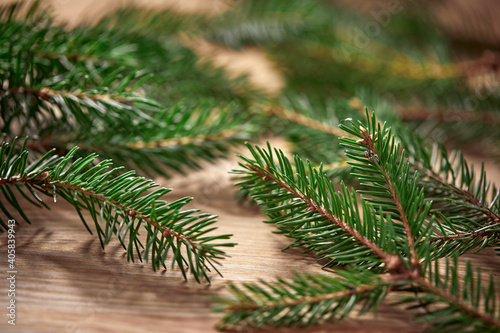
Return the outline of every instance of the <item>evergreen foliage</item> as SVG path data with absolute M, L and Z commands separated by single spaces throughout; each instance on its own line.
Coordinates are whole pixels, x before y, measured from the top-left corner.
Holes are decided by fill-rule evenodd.
M 215 216 L 208 214 L 197 214 L 198 210 L 181 210 L 192 198 L 184 198 L 171 202 L 159 199 L 171 190 L 159 187 L 152 181 L 135 175 L 135 171 L 127 171 L 120 175 L 116 175 L 121 168 L 113 168 L 111 160 L 96 161 L 98 155 L 92 154 L 75 160 L 74 156 L 78 148 L 74 148 L 65 156 L 56 156 L 53 149 L 31 164 L 25 141 L 21 149 L 16 152 L 16 140 L 10 145 L 4 142 L 1 148 L 0 189 L 6 201 L 30 224 L 29 218 L 16 198 L 15 191 L 34 205 L 47 207 L 38 194 L 42 193 L 52 197 L 55 203 L 59 196 L 74 206 L 88 231 L 93 233 L 81 210 L 87 210 L 93 222 L 95 231 L 103 248 L 113 237 L 117 238 L 127 252 L 127 259 L 133 261 L 136 257 L 141 260 L 151 261 L 153 269 L 164 267 L 169 253 L 173 254 L 172 267 L 177 264 L 185 279 L 188 267 L 198 283 L 202 278 L 211 281 L 207 273 L 212 268 L 217 272 L 216 264 L 218 259 L 223 259 L 226 255 L 220 248 L 234 245 L 234 243 L 215 243 L 227 239 L 232 235 L 222 235 L 210 236 L 205 234 L 215 229 Z M 0 208 L 10 218 L 15 218 L 1 201 Z M 7 222 L 0 218 L 0 223 L 4 231 L 8 229 Z M 142 241 L 139 237 L 142 230 L 146 231 L 146 239 Z
M 300 246 L 316 255 L 326 268 L 333 268 L 338 277 L 299 275 L 292 281 L 279 279 L 273 283 L 247 284 L 243 289 L 233 286 L 234 299 L 224 299 L 226 315 L 218 325 L 223 329 L 236 329 L 247 326 L 309 324 L 327 320 L 344 318 L 359 303 L 363 304 L 361 312 L 374 308 L 390 293 L 401 298 L 400 303 L 423 311 L 422 318 L 433 325 L 429 331 L 463 331 L 492 332 L 500 329 L 500 313 L 496 307 L 499 296 L 496 279 L 490 272 L 489 282 L 482 282 L 479 266 L 476 273 L 469 261 L 464 275 L 459 274 L 457 256 L 473 249 L 479 251 L 488 246 L 498 246 L 498 191 L 490 205 L 484 200 L 490 186 L 485 181 L 484 171 L 477 180 L 466 169 L 467 164 L 462 157 L 453 175 L 461 172 L 460 188 L 453 182 L 443 184 L 453 190 L 464 189 L 456 195 L 469 194 L 473 198 L 441 200 L 433 209 L 433 197 L 426 196 L 419 173 L 427 171 L 422 178 L 447 171 L 449 166 L 441 162 L 439 171 L 414 168 L 390 128 L 367 113 L 366 123 L 349 121 L 339 126 L 350 136 L 340 139 L 352 168 L 351 175 L 359 180 L 361 187 L 356 190 L 348 189 L 342 181 L 338 190 L 320 167 L 316 168 L 295 156 L 293 163 L 278 149 L 253 147 L 248 144 L 252 157 L 242 157 L 241 170 L 235 170 L 241 180 L 238 184 L 259 204 L 280 232 L 293 239 L 290 247 Z M 440 272 L 437 258 L 446 257 L 445 272 Z M 467 206 L 467 215 L 454 214 Z M 447 154 L 443 151 L 442 159 L 448 161 Z M 488 205 L 488 209 L 483 208 L 479 203 Z
M 1 6 L 0 87 L 1 123 L 3 136 L 1 189 L 3 196 L 1 207 L 6 216 L 14 217 L 8 202 L 25 220 L 29 221 L 14 192 L 35 204 L 45 206 L 38 192 L 65 199 L 74 205 L 86 228 L 91 231 L 81 211 L 88 210 L 102 247 L 115 236 L 127 251 L 128 259 L 150 260 L 154 269 L 164 266 L 167 260 L 178 266 L 186 279 L 188 270 L 198 282 L 210 279 L 208 274 L 226 255 L 222 248 L 235 245 L 226 241 L 230 235 L 213 235 L 215 216 L 182 209 L 192 199 L 186 198 L 170 203 L 159 198 L 171 191 L 164 188 L 151 191 L 158 184 L 135 175 L 133 168 L 146 175 L 170 175 L 172 171 L 184 172 L 184 167 L 199 167 L 199 159 L 210 160 L 224 156 L 231 146 L 246 141 L 254 131 L 245 112 L 245 98 L 235 91 L 242 88 L 241 82 L 233 84 L 220 70 L 210 69 L 209 64 L 197 65 L 198 57 L 182 43 L 175 33 L 185 22 L 169 12 L 159 13 L 157 22 L 163 22 L 161 27 L 150 26 L 149 30 L 133 29 L 136 17 L 126 10 L 113 14 L 94 26 L 81 26 L 71 29 L 54 23 L 45 2 L 34 1 Z M 30 137 L 19 146 L 17 137 Z M 139 238 L 141 228 L 146 234 L 145 239 Z M 130 30 L 123 29 L 125 22 L 129 22 Z M 8 228 L 2 219 L 2 229 Z M 111 167 L 117 163 L 125 167 Z M 144 16 L 152 12 L 142 11 Z
M 97 235 L 103 247 L 115 237 L 127 252 L 127 259 L 151 261 L 153 269 L 176 265 L 186 280 L 191 273 L 197 282 L 210 281 L 210 273 L 227 254 L 223 250 L 236 244 L 229 242 L 230 235 L 215 235 L 216 216 L 185 208 L 191 197 L 168 202 L 161 197 L 171 191 L 141 176 L 171 176 L 227 155 L 232 148 L 247 142 L 251 157 L 241 156 L 240 169 L 235 171 L 241 195 L 259 204 L 279 233 L 291 239 L 289 247 L 299 247 L 314 254 L 327 272 L 315 276 L 297 271 L 295 278 L 229 286 L 234 297 L 220 298 L 218 310 L 226 312 L 217 327 L 228 331 L 267 326 L 305 326 L 344 318 L 355 310 L 376 312 L 379 303 L 389 301 L 413 311 L 430 326 L 429 332 L 492 332 L 500 330 L 498 278 L 467 262 L 463 274 L 459 255 L 500 245 L 500 189 L 488 180 L 483 167 L 476 171 L 459 150 L 449 150 L 471 140 L 489 147 L 500 156 L 500 124 L 498 83 L 480 81 L 500 65 L 491 52 L 476 60 L 456 62 L 447 39 L 422 12 L 423 5 L 407 3 L 376 36 L 362 34 L 367 17 L 321 0 L 248 0 L 232 4 L 226 13 L 212 17 L 130 7 L 118 10 L 97 21 L 72 28 L 56 24 L 45 1 L 32 1 L 0 6 L 0 124 L 3 142 L 0 149 L 0 209 L 8 219 L 18 216 L 30 223 L 23 203 L 49 208 L 43 197 L 62 198 L 74 206 L 88 231 Z M 200 58 L 190 47 L 201 38 L 221 47 L 240 49 L 250 46 L 263 50 L 284 76 L 287 82 L 281 93 L 273 97 L 250 86 L 244 77 L 233 79 Z M 282 136 L 293 145 L 293 160 L 277 148 L 254 146 L 256 140 L 270 136 Z M 356 42 L 359 32 L 368 40 L 362 45 Z M 8 229 L 4 218 L 0 216 L 0 231 Z
M 2 26 L 1 68 L 2 76 L 2 90 L 1 94 L 3 130 L 9 140 L 18 137 L 30 136 L 35 141 L 30 145 L 43 152 L 55 147 L 64 153 L 77 145 L 86 153 L 97 152 L 104 158 L 111 158 L 129 168 L 137 168 L 146 175 L 169 174 L 163 166 L 179 171 L 183 165 L 196 168 L 199 157 L 209 160 L 224 154 L 231 145 L 248 139 L 253 130 L 246 124 L 244 100 L 231 91 L 229 81 L 217 70 L 198 69 L 196 65 L 197 57 L 176 38 L 170 35 L 164 38 L 154 30 L 142 32 L 133 29 L 129 32 L 119 29 L 104 29 L 111 17 L 95 27 L 80 27 L 70 30 L 63 26 L 56 26 L 47 12 L 38 10 L 39 2 L 34 2 L 26 19 L 19 18 L 24 8 L 21 3 L 1 8 Z M 130 14 L 126 12 L 119 22 L 130 20 Z M 174 15 L 165 15 L 166 25 L 173 20 Z

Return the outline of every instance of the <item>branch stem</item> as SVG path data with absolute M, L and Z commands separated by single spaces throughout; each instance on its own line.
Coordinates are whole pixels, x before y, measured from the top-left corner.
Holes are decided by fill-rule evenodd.
M 18 94 L 31 95 L 42 100 L 49 100 L 53 96 L 69 96 L 74 97 L 80 99 L 88 98 L 94 101 L 103 100 L 112 100 L 121 103 L 131 105 L 136 103 L 132 100 L 128 100 L 123 96 L 117 96 L 97 94 L 89 94 L 82 92 L 73 92 L 62 90 L 53 90 L 49 88 L 45 87 L 37 90 L 31 87 L 10 87 L 6 89 L 0 89 L 0 96 L 4 96 L 10 94 Z
M 488 124 L 490 126 L 500 124 L 500 117 L 497 113 L 491 112 L 474 112 L 458 109 L 452 109 L 448 110 L 444 109 L 433 109 L 417 108 L 401 108 L 398 113 L 403 120 L 412 121 L 424 121 L 430 119 L 442 122 L 479 122 Z
M 309 206 L 309 208 L 319 213 L 333 223 L 344 230 L 362 244 L 374 252 L 377 256 L 383 260 L 386 266 L 395 267 L 399 265 L 394 265 L 394 258 L 362 235 L 356 230 L 351 228 L 348 224 L 341 220 L 337 217 L 332 215 L 324 208 L 320 206 L 315 202 L 301 193 L 297 191 L 288 184 L 278 179 L 272 174 L 250 164 L 246 164 L 248 168 L 268 180 L 271 180 L 301 200 Z
M 423 171 L 427 176 L 436 181 L 442 185 L 447 187 L 453 192 L 462 198 L 469 203 L 477 207 L 477 210 L 483 213 L 487 217 L 495 224 L 500 224 L 500 215 L 496 214 L 478 200 L 474 194 L 466 190 L 460 189 L 449 183 L 445 180 L 438 174 L 432 170 L 426 168 L 419 164 L 415 163 L 411 165 L 416 168 L 420 171 Z
M 302 303 L 315 304 L 328 300 L 345 298 L 357 294 L 357 295 L 366 293 L 380 286 L 379 284 L 368 284 L 360 287 L 355 287 L 351 289 L 314 296 L 306 296 L 302 298 L 296 299 L 289 299 L 283 300 L 279 302 L 274 302 L 270 301 L 263 304 L 249 303 L 241 303 L 230 306 L 227 309 L 227 311 L 253 311 L 263 309 L 271 309 L 276 308 L 281 306 L 290 307 L 296 306 L 302 304 Z
M 379 163 L 381 169 L 383 173 L 383 175 L 388 187 L 388 190 L 397 208 L 398 212 L 401 217 L 401 221 L 405 230 L 405 234 L 407 239 L 411 257 L 410 259 L 413 270 L 412 274 L 416 275 L 415 277 L 420 275 L 420 268 L 418 256 L 416 252 L 414 238 L 412 234 L 410 226 L 407 215 L 402 206 L 401 201 L 397 192 L 393 184 L 386 166 Z M 378 156 L 377 150 L 374 144 L 373 139 L 369 132 L 365 130 L 361 130 L 361 134 L 364 139 L 363 142 L 374 156 Z M 372 163 L 375 163 L 371 157 L 370 158 Z
M 499 321 L 483 312 L 481 312 L 476 309 L 468 304 L 457 298 L 448 292 L 436 286 L 424 278 L 420 277 L 415 281 L 423 288 L 432 293 L 437 295 L 449 304 L 453 304 L 461 308 L 464 312 L 468 313 L 472 316 L 480 319 L 490 324 L 500 328 L 500 321 Z
M 166 238 L 171 236 L 183 242 L 188 242 L 193 249 L 199 249 L 200 246 L 188 237 L 170 228 L 160 225 L 145 214 L 119 203 L 114 200 L 108 200 L 92 190 L 85 190 L 78 186 L 70 183 L 65 183 L 49 178 L 49 172 L 44 172 L 35 177 L 30 176 L 18 177 L 20 176 L 15 176 L 8 178 L 0 178 L 0 186 L 11 185 L 18 183 L 41 186 L 45 191 L 54 187 L 61 188 L 72 191 L 76 191 L 84 195 L 98 200 L 103 203 L 106 202 L 118 208 L 130 217 L 134 217 L 147 223 L 162 232 L 162 236 Z

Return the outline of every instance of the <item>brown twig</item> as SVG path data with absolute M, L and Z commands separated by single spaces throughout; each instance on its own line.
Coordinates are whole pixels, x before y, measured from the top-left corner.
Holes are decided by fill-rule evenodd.
M 452 192 L 461 197 L 466 201 L 471 204 L 478 208 L 476 209 L 481 212 L 487 217 L 495 224 L 500 224 L 500 216 L 496 214 L 478 200 L 474 194 L 468 191 L 458 188 L 453 185 L 449 184 L 446 180 L 442 179 L 440 175 L 433 171 L 426 168 L 419 164 L 412 163 L 411 166 L 425 173 L 425 175 L 431 178 L 441 184 L 449 188 Z
M 337 217 L 330 214 L 325 208 L 321 207 L 315 202 L 301 193 L 292 188 L 290 185 L 279 180 L 272 174 L 247 163 L 247 168 L 255 172 L 267 180 L 270 180 L 277 184 L 304 202 L 310 209 L 319 213 L 334 224 L 341 228 L 363 245 L 373 251 L 377 256 L 383 260 L 387 268 L 388 269 L 397 271 L 400 273 L 404 273 L 405 266 L 404 265 L 399 257 L 385 253 L 382 249 L 359 233 L 358 231 L 352 228 L 346 223 Z
M 127 215 L 132 218 L 136 218 L 143 221 L 161 231 L 162 232 L 162 236 L 166 238 L 172 236 L 184 242 L 188 242 L 193 250 L 198 249 L 198 244 L 191 239 L 170 228 L 160 225 L 155 221 L 151 220 L 148 216 L 138 211 L 123 205 L 113 200 L 107 200 L 92 190 L 84 190 L 79 186 L 68 183 L 61 182 L 50 178 L 47 171 L 41 173 L 35 177 L 30 176 L 18 177 L 20 176 L 15 176 L 7 178 L 0 178 L 0 186 L 9 185 L 20 183 L 39 186 L 46 191 L 48 190 L 52 192 L 54 187 L 63 188 L 72 191 L 76 191 L 84 195 L 98 200 L 103 203 L 107 202 L 122 210 L 124 212 L 128 212 Z
M 414 107 L 410 108 L 403 108 L 398 111 L 399 116 L 406 121 L 422 121 L 432 119 L 442 122 L 479 122 L 494 126 L 500 124 L 500 115 L 492 112 L 473 112 L 459 109 L 455 110 L 433 109 L 417 108 Z
M 117 96 L 97 94 L 90 94 L 82 92 L 74 91 L 76 92 L 71 92 L 63 90 L 54 90 L 45 87 L 38 90 L 31 87 L 12 87 L 5 89 L 0 89 L 0 96 L 5 96 L 9 94 L 17 94 L 30 95 L 34 96 L 39 99 L 44 100 L 49 100 L 53 96 L 69 96 L 74 97 L 79 99 L 83 99 L 87 98 L 94 101 L 105 100 L 112 100 L 121 103 L 131 105 L 135 104 L 135 101 L 129 100 L 123 96 Z
M 454 304 L 463 309 L 463 310 L 471 315 L 499 328 L 500 326 L 500 321 L 499 321 L 485 313 L 479 311 L 468 304 L 462 301 L 443 289 L 433 285 L 432 283 L 425 279 L 420 276 L 416 281 L 421 287 L 437 295 L 447 302 Z
M 237 304 L 230 306 L 225 310 L 230 311 L 249 311 L 263 309 L 272 309 L 281 306 L 291 307 L 299 305 L 303 303 L 307 303 L 314 304 L 319 303 L 326 300 L 339 299 L 349 297 L 355 294 L 357 295 L 366 293 L 380 286 L 377 284 L 368 284 L 362 286 L 347 290 L 314 296 L 307 296 L 302 298 L 296 299 L 292 299 L 284 300 L 280 302 L 267 302 L 263 304 L 249 303 L 243 303 Z
M 352 137 L 350 134 L 336 127 L 330 126 L 324 123 L 314 119 L 308 117 L 300 113 L 293 112 L 289 110 L 283 108 L 277 105 L 270 105 L 264 108 L 264 112 L 269 115 L 274 115 L 307 127 L 321 131 L 338 137 Z
M 460 69 L 464 76 L 472 76 L 491 71 L 498 72 L 500 69 L 500 53 L 498 52 L 487 51 L 479 58 L 471 60 L 463 61 L 458 64 Z
M 399 197 L 394 187 L 386 167 L 384 165 L 380 165 L 391 196 L 395 204 L 399 214 L 401 218 L 401 221 L 404 227 L 406 236 L 408 243 L 411 257 L 410 259 L 414 271 L 412 273 L 414 278 L 420 275 L 420 269 L 419 260 L 416 252 L 414 239 L 411 230 L 406 212 L 404 211 Z M 361 134 L 364 139 L 359 142 L 365 145 L 373 156 L 378 156 L 377 150 L 373 142 L 373 138 L 367 130 L 362 130 Z M 373 157 L 369 157 L 367 158 L 373 162 L 371 163 L 379 163 L 379 161 L 373 161 Z
M 488 237 L 492 235 L 498 234 L 498 231 L 480 231 L 478 232 L 464 233 L 456 234 L 440 237 L 434 237 L 429 239 L 429 243 L 434 243 L 440 241 L 444 242 L 453 240 L 462 239 L 481 237 Z M 425 242 L 424 238 L 421 242 Z
M 231 138 L 231 137 L 240 131 L 233 129 L 228 129 L 215 134 L 205 135 L 199 135 L 192 137 L 186 137 L 165 139 L 161 140 L 144 142 L 145 141 L 129 142 L 125 144 L 129 148 L 141 149 L 146 148 L 151 148 L 173 146 L 199 143 L 206 142 L 212 142 L 218 140 Z

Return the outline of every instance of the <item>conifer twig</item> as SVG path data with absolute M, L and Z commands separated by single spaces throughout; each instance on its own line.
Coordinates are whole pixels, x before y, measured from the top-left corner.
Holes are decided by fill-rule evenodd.
M 386 167 L 380 161 L 378 157 L 380 153 L 374 144 L 374 139 L 377 139 L 377 132 L 375 132 L 374 137 L 365 129 L 361 129 L 360 133 L 363 138 L 357 142 L 368 147 L 368 159 L 373 163 L 379 164 L 388 187 L 388 190 L 397 209 L 405 230 L 406 237 L 408 242 L 411 256 L 410 260 L 414 271 L 411 273 L 416 276 L 420 275 L 420 269 L 418 257 L 415 248 L 414 235 L 413 237 L 407 215 L 404 210 L 400 199 L 394 187 L 393 183 Z
M 349 225 L 342 221 L 336 216 L 331 215 L 331 214 L 312 200 L 294 189 L 287 184 L 279 180 L 269 173 L 267 173 L 252 165 L 247 164 L 248 169 L 252 170 L 261 176 L 265 180 L 271 180 L 281 187 L 285 189 L 295 197 L 301 200 L 307 204 L 311 210 L 313 210 L 319 213 L 333 223 L 341 228 L 365 246 L 370 249 L 390 267 L 400 267 L 400 263 L 394 258 L 385 252 L 376 245 L 367 239 L 356 230 L 350 227 Z
M 500 214 L 497 214 L 488 207 L 483 204 L 474 194 L 467 190 L 456 187 L 453 183 L 450 183 L 444 179 L 437 173 L 424 167 L 420 164 L 414 163 L 411 165 L 416 168 L 420 171 L 424 173 L 428 177 L 437 182 L 443 186 L 447 188 L 453 193 L 461 197 L 468 203 L 476 207 L 478 212 L 482 213 L 486 217 L 494 224 L 500 224 Z
M 87 190 L 70 182 L 63 182 L 56 179 L 51 179 L 49 171 L 45 171 L 33 178 L 28 176 L 21 177 L 17 176 L 12 176 L 8 178 L 4 178 L 0 177 L 0 186 L 21 184 L 35 186 L 40 186 L 45 191 L 49 191 L 53 196 L 58 192 L 53 190 L 59 188 L 66 190 L 72 191 L 73 193 L 77 192 L 87 197 L 91 197 L 103 203 L 108 203 L 124 212 L 127 212 L 128 216 L 133 217 L 145 222 L 160 231 L 164 238 L 172 236 L 181 241 L 185 241 L 189 242 L 193 249 L 197 249 L 201 247 L 203 252 L 207 251 L 205 250 L 202 245 L 198 246 L 194 241 L 194 240 L 171 229 L 165 226 L 160 226 L 157 222 L 153 220 L 146 214 L 138 210 L 126 206 L 114 200 L 110 200 L 97 193 L 93 190 Z
M 234 172 L 242 176 L 239 184 L 261 205 L 266 207 L 264 211 L 278 227 L 281 232 L 297 240 L 292 246 L 305 246 L 308 251 L 313 250 L 324 259 L 329 257 L 337 268 L 334 272 L 342 276 L 337 278 L 299 276 L 291 281 L 279 278 L 273 285 L 262 281 L 258 284 L 245 285 L 243 290 L 232 287 L 236 300 L 224 299 L 226 315 L 218 326 L 225 329 L 235 329 L 249 326 L 303 324 L 315 323 L 322 319 L 341 318 L 351 311 L 354 305 L 364 301 L 367 308 L 374 308 L 390 291 L 401 298 L 401 304 L 409 304 L 410 309 L 424 309 L 418 315 L 424 317 L 435 329 L 455 327 L 459 330 L 493 331 L 500 329 L 500 317 L 496 303 L 499 297 L 494 278 L 490 273 L 490 282 L 483 287 L 480 271 L 473 273 L 471 263 L 467 262 L 465 274 L 459 272 L 457 254 L 476 246 L 478 242 L 462 241 L 463 234 L 447 234 L 446 227 L 453 229 L 453 222 L 443 216 L 443 221 L 438 220 L 431 209 L 432 202 L 426 201 L 423 188 L 418 187 L 418 172 L 413 176 L 409 160 L 389 127 L 380 125 L 373 114 L 367 116 L 367 124 L 341 125 L 342 129 L 360 140 L 341 138 L 353 169 L 350 173 L 358 178 L 367 189 L 357 191 L 371 196 L 357 204 L 355 194 L 347 190 L 343 184 L 337 193 L 329 179 L 319 170 L 295 156 L 295 166 L 291 164 L 281 151 L 275 149 L 276 159 L 270 146 L 266 150 L 248 145 L 254 159 L 242 157 L 244 163 L 240 163 L 244 170 Z M 470 232 L 473 237 L 489 237 L 478 246 L 485 247 L 494 235 L 486 227 Z M 437 258 L 453 256 L 454 260 L 451 266 L 447 257 L 444 274 L 440 269 Z M 475 192 L 486 193 L 478 184 Z M 381 258 L 384 264 L 381 268 L 376 264 Z M 480 184 L 486 181 L 482 172 Z M 468 182 L 474 178 L 467 174 Z
M 29 220 L 11 188 L 15 190 L 33 204 L 44 203 L 35 191 L 39 191 L 54 198 L 60 196 L 74 206 L 88 231 L 92 232 L 81 212 L 82 208 L 89 211 L 102 247 L 115 235 L 127 252 L 127 258 L 133 261 L 135 252 L 142 262 L 143 255 L 147 261 L 151 258 L 153 269 L 164 266 L 170 252 L 172 256 L 172 268 L 176 263 L 185 278 L 188 268 L 198 283 L 203 279 L 210 281 L 208 273 L 211 267 L 220 274 L 215 265 L 221 259 L 227 256 L 219 247 L 233 247 L 235 243 L 215 243 L 216 241 L 228 239 L 231 235 L 206 235 L 214 230 L 215 216 L 208 214 L 195 214 L 197 210 L 181 210 L 192 198 L 184 198 L 171 202 L 159 199 L 170 189 L 160 188 L 148 191 L 159 186 L 152 181 L 134 175 L 131 171 L 116 175 L 119 168 L 110 168 L 112 162 L 108 159 L 95 164 L 97 155 L 93 154 L 74 160 L 74 156 L 78 148 L 74 148 L 64 157 L 55 156 L 52 150 L 33 162 L 29 163 L 29 152 L 25 150 L 26 141 L 19 150 L 14 141 L 11 145 L 4 142 L 0 150 L 0 191 L 8 202 L 29 222 Z M 138 238 L 140 229 L 146 229 L 146 244 Z M 9 211 L 0 202 L 0 208 L 11 218 Z M 29 189 L 34 202 L 22 189 Z M 4 221 L 0 219 L 1 226 L 6 229 Z
M 431 119 L 440 121 L 441 122 L 480 122 L 492 125 L 496 125 L 500 124 L 500 114 L 493 112 L 475 112 L 458 109 L 429 109 L 412 107 L 410 108 L 403 108 L 398 110 L 399 116 L 405 121 L 423 121 Z
M 481 311 L 478 309 L 471 306 L 450 293 L 446 291 L 441 288 L 436 286 L 426 279 L 420 277 L 416 282 L 420 286 L 426 290 L 435 294 L 447 302 L 455 305 L 462 309 L 465 312 L 495 327 L 500 328 L 500 320 L 494 318 Z
M 8 94 L 20 94 L 31 95 L 41 100 L 49 100 L 51 97 L 56 96 L 69 97 L 79 99 L 83 99 L 88 98 L 95 101 L 104 100 L 112 100 L 120 103 L 132 105 L 135 104 L 135 100 L 128 99 L 124 96 L 116 95 L 117 96 L 110 95 L 94 94 L 82 92 L 75 92 L 60 90 L 59 91 L 55 90 L 45 87 L 37 90 L 31 87 L 10 87 L 6 90 L 0 88 L 0 96 L 4 96 Z

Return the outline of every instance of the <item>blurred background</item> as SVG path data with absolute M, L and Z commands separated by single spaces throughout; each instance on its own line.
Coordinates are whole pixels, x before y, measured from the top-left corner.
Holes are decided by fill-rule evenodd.
M 52 3 L 56 22 L 68 24 L 69 28 L 82 24 L 91 25 L 107 22 L 108 26 L 137 29 L 137 21 L 142 20 L 169 40 L 173 40 L 194 51 L 200 62 L 208 62 L 216 68 L 222 68 L 230 80 L 243 76 L 250 86 L 235 89 L 257 89 L 244 95 L 247 99 L 268 97 L 280 104 L 285 100 L 302 96 L 307 102 L 290 101 L 287 106 L 295 110 L 300 103 L 324 103 L 332 98 L 334 104 L 343 98 L 359 108 L 366 106 L 370 109 L 384 103 L 405 122 L 411 124 L 422 136 L 437 142 L 446 142 L 452 148 L 460 148 L 478 160 L 499 161 L 498 99 L 500 23 L 496 18 L 500 10 L 500 4 L 493 0 L 472 1 L 460 0 L 426 1 L 397 0 L 391 1 L 287 1 L 171 0 L 138 1 L 127 0 L 105 1 L 71 1 L 59 0 Z M 154 17 L 145 13 L 151 10 L 166 10 L 167 15 Z M 164 23 L 176 16 L 177 28 Z M 134 8 L 140 8 L 135 19 L 130 18 Z M 271 131 L 271 136 L 283 136 L 279 131 Z M 278 129 L 284 126 L 277 121 L 271 121 Z M 305 150 L 296 147 L 294 151 L 298 153 Z M 161 100 L 157 93 L 152 96 Z M 232 96 L 242 97 L 239 92 Z

